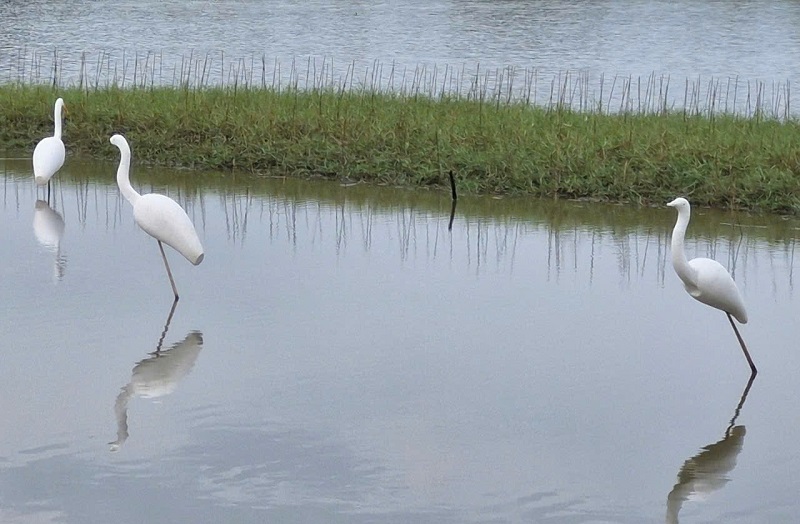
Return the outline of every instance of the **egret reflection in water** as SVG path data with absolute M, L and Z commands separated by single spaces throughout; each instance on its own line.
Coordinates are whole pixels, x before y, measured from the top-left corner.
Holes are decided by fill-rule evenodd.
M 34 207 L 33 226 L 35 236 L 39 244 L 54 255 L 54 281 L 57 282 L 63 278 L 66 266 L 66 258 L 61 253 L 61 242 L 65 228 L 65 223 L 60 213 L 56 211 L 46 202 L 42 200 L 37 200 Z
M 149 354 L 150 356 L 136 363 L 132 371 L 131 380 L 122 388 L 116 400 L 114 408 L 117 425 L 117 440 L 110 443 L 110 451 L 118 451 L 129 436 L 127 416 L 128 404 L 131 398 L 135 396 L 151 399 L 169 395 L 176 389 L 177 385 L 192 369 L 203 346 L 203 337 L 200 331 L 190 331 L 185 338 L 165 350 L 161 349 L 178 302 L 177 298 L 173 303 L 162 333 L 155 350 Z
M 678 474 L 678 480 L 667 498 L 666 524 L 675 524 L 679 522 L 679 513 L 684 502 L 688 500 L 699 501 L 704 500 L 712 493 L 721 489 L 730 481 L 729 474 L 736 466 L 738 455 L 742 451 L 746 429 L 743 425 L 734 425 L 737 419 L 755 378 L 755 374 L 751 375 L 722 439 L 712 444 L 703 447 L 699 453 L 685 461 Z

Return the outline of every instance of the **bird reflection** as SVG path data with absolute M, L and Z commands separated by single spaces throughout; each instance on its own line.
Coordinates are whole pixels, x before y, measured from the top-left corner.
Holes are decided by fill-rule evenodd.
M 699 453 L 685 461 L 678 474 L 678 481 L 668 495 L 666 520 L 668 524 L 679 522 L 678 516 L 684 502 L 688 500 L 704 500 L 713 492 L 723 488 L 730 479 L 727 475 L 735 468 L 737 458 L 742 449 L 746 432 L 745 426 L 735 424 L 755 377 L 754 373 L 750 378 L 743 392 L 738 405 L 722 439 L 703 448 Z
M 129 436 L 127 418 L 128 403 L 132 397 L 137 396 L 144 398 L 158 398 L 172 393 L 180 380 L 188 374 L 192 369 L 203 345 L 202 333 L 195 331 L 189 332 L 184 339 L 165 350 L 161 348 L 177 305 L 177 298 L 173 303 L 162 333 L 155 350 L 146 358 L 138 362 L 133 368 L 130 382 L 122 388 L 116 400 L 114 409 L 117 423 L 117 440 L 110 443 L 110 451 L 118 451 Z
M 63 236 L 65 225 L 64 221 L 61 215 L 49 206 L 48 203 L 42 200 L 37 200 L 35 204 L 33 222 L 33 227 L 35 236 L 40 245 L 49 251 L 54 254 L 54 281 L 59 281 L 63 278 L 66 265 L 66 258 L 61 254 L 60 247 L 61 240 Z

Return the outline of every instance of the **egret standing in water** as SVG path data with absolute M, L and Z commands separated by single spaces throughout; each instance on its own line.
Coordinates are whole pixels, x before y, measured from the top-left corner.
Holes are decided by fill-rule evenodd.
M 695 258 L 691 260 L 687 260 L 684 250 L 685 233 L 690 220 L 691 211 L 689 202 L 684 198 L 677 198 L 666 205 L 676 208 L 678 214 L 678 218 L 672 234 L 671 247 L 671 257 L 673 266 L 678 276 L 682 281 L 687 292 L 694 298 L 703 303 L 725 312 L 735 333 L 750 367 L 753 375 L 758 373 L 745 344 L 732 318 L 743 324 L 748 323 L 747 313 L 740 293 L 730 273 L 717 261 L 707 258 Z
M 175 249 L 194 265 L 200 264 L 204 258 L 203 248 L 191 220 L 181 206 L 169 197 L 154 193 L 141 195 L 134 190 L 129 179 L 131 152 L 126 140 L 122 135 L 116 134 L 109 141 L 120 149 L 121 157 L 117 173 L 117 182 L 122 195 L 133 205 L 134 220 L 144 231 L 157 240 L 176 301 L 179 297 L 162 244 L 165 243 Z
M 55 131 L 53 136 L 47 137 L 38 142 L 33 153 L 33 169 L 35 182 L 37 186 L 44 186 L 46 183 L 48 190 L 48 203 L 50 196 L 50 180 L 54 175 L 63 165 L 65 158 L 65 147 L 61 137 L 62 133 L 62 109 L 66 109 L 62 98 L 58 98 L 55 103 L 54 112 Z

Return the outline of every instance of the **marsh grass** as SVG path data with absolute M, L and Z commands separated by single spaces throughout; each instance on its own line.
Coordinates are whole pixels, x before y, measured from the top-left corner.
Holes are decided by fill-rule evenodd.
M 457 176 L 459 193 L 514 194 L 641 203 L 662 203 L 677 195 L 686 195 L 697 205 L 794 213 L 800 211 L 800 132 L 794 120 L 758 116 L 747 118 L 722 112 L 710 114 L 664 108 L 653 110 L 658 104 L 609 113 L 599 108 L 571 109 L 563 90 L 556 92 L 566 101 L 543 106 L 480 94 L 480 87 L 463 97 L 442 92 L 432 98 L 409 91 L 397 92 L 318 85 L 309 89 L 293 86 L 275 89 L 250 83 L 216 87 L 160 87 L 154 84 L 129 87 L 74 86 L 62 89 L 33 84 L 16 83 L 0 86 L 0 148 L 31 151 L 37 139 L 52 133 L 52 102 L 61 95 L 69 106 L 64 135 L 69 154 L 116 159 L 116 150 L 107 142 L 112 133 L 124 133 L 132 144 L 134 162 L 202 169 L 284 176 L 313 176 L 408 186 L 449 187 L 448 173 L 452 170 Z

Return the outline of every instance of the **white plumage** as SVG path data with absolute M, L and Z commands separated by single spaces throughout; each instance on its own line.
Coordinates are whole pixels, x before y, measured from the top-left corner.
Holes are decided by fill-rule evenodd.
M 122 135 L 117 134 L 111 137 L 110 142 L 120 149 L 121 157 L 117 173 L 117 181 L 120 191 L 133 207 L 134 220 L 143 230 L 158 241 L 164 261 L 176 300 L 178 295 L 162 245 L 162 242 L 172 247 L 181 254 L 194 265 L 200 264 L 204 258 L 204 251 L 195 229 L 189 217 L 180 205 L 169 197 L 158 194 L 152 194 L 141 195 L 134 190 L 130 182 L 129 175 L 131 155 L 130 148 L 126 140 Z
M 33 167 L 35 183 L 39 186 L 46 185 L 57 171 L 62 167 L 65 159 L 65 147 L 61 137 L 62 135 L 62 110 L 65 106 L 62 98 L 58 98 L 55 103 L 54 112 L 54 118 L 55 126 L 54 135 L 43 139 L 37 143 L 33 155 Z
M 683 283 L 686 290 L 692 297 L 701 302 L 715 308 L 726 312 L 751 368 L 754 374 L 756 369 L 735 324 L 731 321 L 731 316 L 743 324 L 747 323 L 748 318 L 743 299 L 730 273 L 717 261 L 707 258 L 698 258 L 687 260 L 684 249 L 685 234 L 690 220 L 691 211 L 689 202 L 684 198 L 677 198 L 666 205 L 676 208 L 678 217 L 671 239 L 671 257 L 674 270 Z
M 193 225 L 187 214 L 180 205 L 169 197 L 159 194 L 152 193 L 143 195 L 133 204 L 134 220 L 143 230 L 156 239 L 172 247 L 194 265 L 200 264 L 204 257 L 203 248 Z

